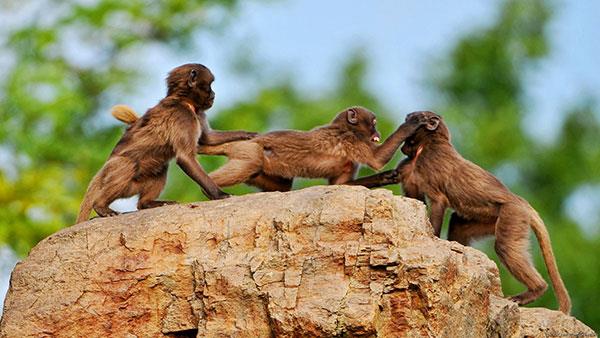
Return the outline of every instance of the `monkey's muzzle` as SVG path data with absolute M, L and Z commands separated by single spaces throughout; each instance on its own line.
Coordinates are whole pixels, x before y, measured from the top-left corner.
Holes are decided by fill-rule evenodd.
M 380 135 L 377 131 L 376 133 L 372 135 L 371 141 L 377 143 L 381 142 L 380 141 Z

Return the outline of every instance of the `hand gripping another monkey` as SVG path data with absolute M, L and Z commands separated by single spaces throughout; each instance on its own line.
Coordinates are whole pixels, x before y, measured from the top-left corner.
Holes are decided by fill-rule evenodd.
M 510 298 L 521 305 L 527 304 L 539 298 L 547 290 L 547 284 L 533 265 L 528 251 L 529 245 L 529 229 L 532 228 L 538 240 L 559 305 L 559 310 L 566 314 L 570 312 L 571 302 L 567 291 L 559 273 L 546 227 L 538 214 L 527 201 L 511 192 L 493 175 L 461 156 L 450 143 L 450 132 L 440 116 L 432 112 L 413 112 L 406 117 L 408 121 L 418 116 L 426 123 L 407 138 L 401 150 L 408 157 L 401 162 L 396 169 L 356 180 L 349 183 L 373 187 L 396 183 L 401 183 L 407 196 L 425 201 L 425 196 L 429 200 L 430 218 L 435 234 L 439 237 L 445 211 L 448 207 L 454 210 L 450 217 L 448 239 L 467 245 L 473 240 L 489 235 L 496 235 L 495 249 L 500 259 L 514 277 L 527 287 L 527 291 Z
M 382 145 L 377 145 L 380 136 L 376 128 L 376 119 L 373 113 L 362 107 L 351 107 L 339 113 L 330 124 L 307 131 L 275 131 L 260 135 L 250 140 L 225 143 L 216 146 L 200 143 L 198 150 L 200 154 L 225 155 L 230 159 L 227 163 L 209 175 L 218 186 L 224 187 L 244 183 L 255 186 L 265 191 L 287 191 L 291 189 L 294 177 L 317 178 L 327 178 L 330 184 L 342 184 L 352 180 L 360 164 L 365 164 L 377 170 L 382 168 L 391 158 L 405 138 L 412 134 L 422 123 L 417 116 L 401 126 Z M 120 120 L 127 123 L 135 120 L 135 112 L 117 107 L 113 111 L 113 115 Z
M 211 199 L 218 199 L 229 197 L 210 178 L 196 160 L 196 149 L 199 138 L 206 143 L 215 145 L 225 142 L 252 138 L 255 134 L 241 131 L 225 132 L 211 131 L 206 120 L 205 111 L 212 106 L 215 95 L 211 88 L 214 77 L 208 68 L 200 64 L 185 64 L 172 70 L 167 77 L 167 95 L 154 107 L 148 110 L 142 117 L 131 123 L 115 147 L 104 165 L 91 181 L 83 200 L 77 219 L 77 223 L 87 220 L 92 209 L 101 217 L 116 215 L 118 213 L 108 207 L 116 199 L 139 194 L 138 209 L 152 208 L 175 202 L 156 200 L 165 185 L 169 160 L 174 158 L 186 174 L 200 185 L 205 194 Z

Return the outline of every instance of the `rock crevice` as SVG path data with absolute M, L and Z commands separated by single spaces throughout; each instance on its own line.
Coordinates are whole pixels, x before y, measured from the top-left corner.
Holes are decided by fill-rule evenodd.
M 572 317 L 547 309 L 522 309 L 502 297 L 497 266 L 480 251 L 433 237 L 424 205 L 418 201 L 392 195 L 389 191 L 343 186 L 321 186 L 287 193 L 260 193 L 216 201 L 168 206 L 110 218 L 97 219 L 65 229 L 40 242 L 14 270 L 0 325 L 0 337 L 89 336 L 142 337 L 297 337 L 320 336 L 397 337 L 511 337 L 579 334 L 594 335 L 593 331 Z

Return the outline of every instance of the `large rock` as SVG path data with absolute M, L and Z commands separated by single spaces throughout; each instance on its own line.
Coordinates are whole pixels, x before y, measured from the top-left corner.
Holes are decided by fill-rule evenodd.
M 394 196 L 387 190 L 368 190 L 360 187 L 322 186 L 286 193 L 260 193 L 216 201 L 163 207 L 111 218 L 97 219 L 65 229 L 39 243 L 14 270 L 0 326 L 1 337 L 157 337 L 302 337 L 313 336 L 508 337 L 577 334 L 594 335 L 593 331 L 573 318 L 548 309 L 522 309 L 502 298 L 497 267 L 482 252 L 433 237 L 424 205 L 415 200 Z

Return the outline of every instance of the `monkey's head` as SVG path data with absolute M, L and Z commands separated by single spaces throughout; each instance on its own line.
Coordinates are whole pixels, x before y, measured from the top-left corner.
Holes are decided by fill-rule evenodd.
M 421 146 L 425 146 L 430 143 L 442 141 L 443 142 L 450 142 L 450 133 L 441 116 L 431 111 L 417 111 L 407 115 L 405 123 L 420 123 L 421 125 L 410 137 L 406 139 L 401 149 L 404 154 L 410 157 L 414 157 L 420 145 Z
M 192 100 L 196 108 L 203 110 L 209 109 L 213 105 L 215 94 L 211 87 L 214 80 L 214 76 L 208 68 L 200 64 L 185 64 L 175 68 L 169 73 L 167 80 L 167 96 L 172 96 L 174 95 L 188 98 Z
M 358 107 L 351 107 L 338 114 L 334 120 L 333 123 L 340 126 L 342 128 L 351 132 L 360 139 L 366 142 L 379 142 L 381 137 L 376 128 L 376 124 L 377 122 L 375 114 L 365 108 L 356 106 Z

